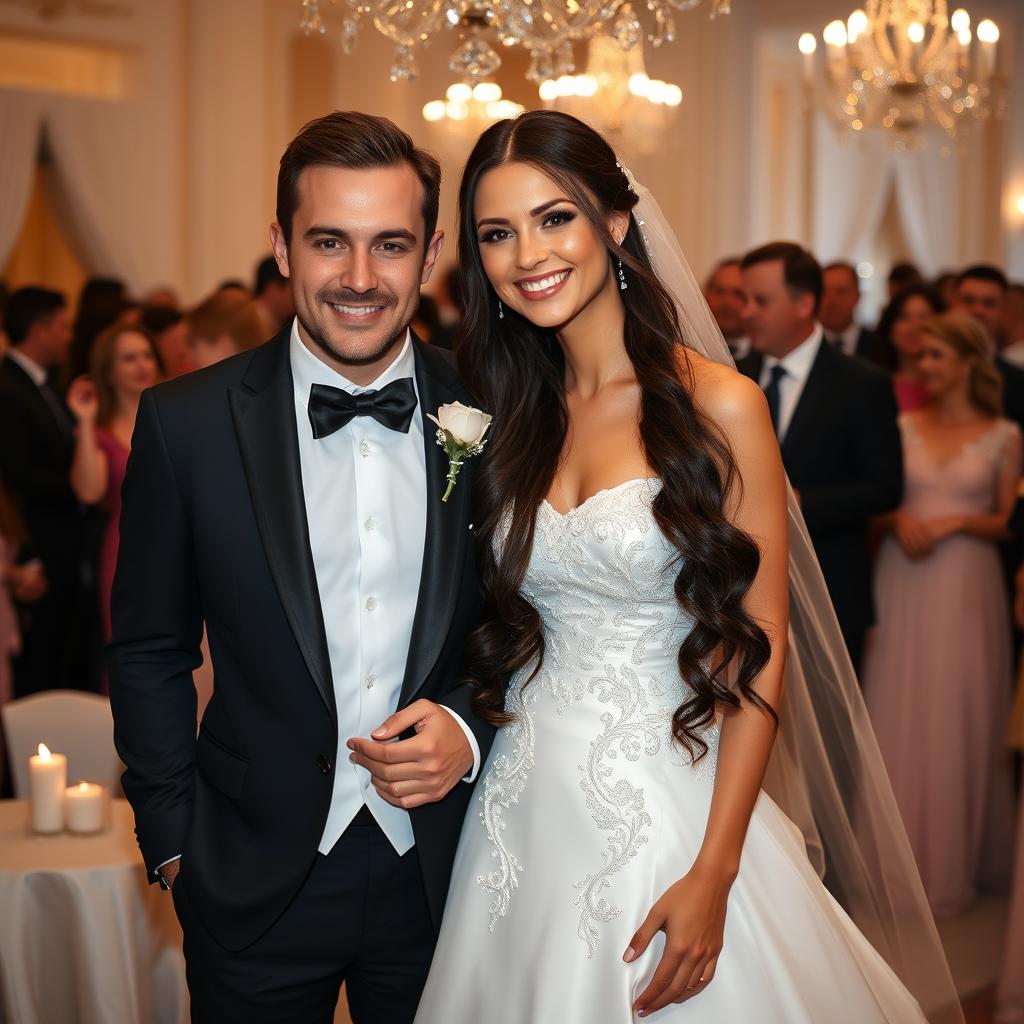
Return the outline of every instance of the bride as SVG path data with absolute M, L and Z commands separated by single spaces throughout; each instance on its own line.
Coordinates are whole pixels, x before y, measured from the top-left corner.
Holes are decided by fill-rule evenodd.
M 809 550 L 801 524 L 787 512 L 787 485 L 764 397 L 756 385 L 735 372 L 656 204 L 634 183 L 600 135 L 569 115 L 544 110 L 497 123 L 483 134 L 468 161 L 461 187 L 460 257 L 469 306 L 459 357 L 462 380 L 495 423 L 474 484 L 480 566 L 488 613 L 466 650 L 477 713 L 501 726 L 461 835 L 442 929 L 417 1024 L 621 1024 L 637 1018 L 707 1024 L 860 1024 L 961 1019 L 906 845 L 846 661 L 820 640 L 787 653 L 789 633 L 837 636 L 818 573 L 791 569 Z M 821 882 L 826 867 L 861 930 Z M 860 846 L 852 840 L 851 816 L 872 839 Z M 806 677 L 813 673 L 820 691 L 809 696 Z

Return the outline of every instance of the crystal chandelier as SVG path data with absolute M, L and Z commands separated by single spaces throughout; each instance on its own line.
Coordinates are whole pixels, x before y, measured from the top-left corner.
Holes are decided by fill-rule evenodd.
M 946 0 L 868 0 L 866 8 L 853 10 L 846 22 L 834 21 L 824 28 L 824 85 L 819 96 L 825 110 L 841 124 L 857 132 L 878 128 L 891 130 L 902 144 L 915 138 L 921 129 L 937 127 L 952 138 L 973 121 L 1001 114 L 996 61 L 999 30 L 994 22 L 984 19 L 972 34 L 970 14 L 961 8 L 948 15 Z M 804 55 L 805 78 L 812 91 L 816 86 L 815 65 L 816 39 L 811 33 L 804 33 L 797 44 Z
M 647 37 L 655 47 L 675 40 L 675 12 L 690 10 L 700 5 L 703 0 L 644 0 L 644 23 L 629 0 L 301 0 L 300 28 L 307 34 L 327 34 L 326 7 L 336 8 L 340 17 L 339 42 L 345 55 L 353 53 L 360 32 L 368 23 L 397 47 L 390 73 L 392 81 L 411 81 L 417 77 L 419 51 L 444 33 L 451 33 L 456 40 L 447 66 L 469 83 L 491 78 L 501 65 L 500 48 L 522 46 L 531 56 L 527 78 L 536 83 L 574 73 L 573 44 L 603 33 L 613 35 L 626 50 Z M 708 0 L 711 16 L 730 12 L 730 0 Z
M 546 80 L 539 85 L 539 96 L 546 106 L 557 108 L 580 118 L 619 145 L 635 153 L 648 154 L 658 148 L 683 97 L 682 91 L 678 85 L 648 78 L 644 61 L 642 44 L 638 43 L 625 51 L 614 37 L 596 36 L 589 43 L 586 73 Z

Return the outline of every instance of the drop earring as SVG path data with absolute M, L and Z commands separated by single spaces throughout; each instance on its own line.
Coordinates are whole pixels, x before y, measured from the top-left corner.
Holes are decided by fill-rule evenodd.
M 617 269 L 620 291 L 623 291 L 627 289 L 628 285 L 625 276 L 624 269 L 621 259 L 618 262 L 618 271 Z
M 498 301 L 498 319 L 504 319 L 504 310 L 503 305 L 500 299 Z

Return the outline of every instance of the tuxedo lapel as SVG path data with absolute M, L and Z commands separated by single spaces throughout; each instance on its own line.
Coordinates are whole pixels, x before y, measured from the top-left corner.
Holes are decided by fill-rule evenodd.
M 466 466 L 447 503 L 442 502 L 448 470 L 448 458 L 436 439 L 437 427 L 426 415 L 435 414 L 441 405 L 459 400 L 458 383 L 454 368 L 446 358 L 431 347 L 414 339 L 413 345 L 420 407 L 416 413 L 423 418 L 426 476 L 426 531 L 420 588 L 401 697 L 401 706 L 410 702 L 423 684 L 438 659 L 450 626 L 462 580 L 462 566 L 469 537 L 470 483 Z
M 808 429 L 821 429 L 821 425 L 828 422 L 827 409 L 832 391 L 831 382 L 836 361 L 846 358 L 823 340 L 808 376 L 781 446 L 784 462 L 788 467 L 798 451 L 803 436 Z
M 292 376 L 289 361 L 289 332 L 284 330 L 273 342 L 257 350 L 239 388 L 229 390 L 229 401 L 256 520 L 272 576 L 288 620 L 307 667 L 330 714 L 336 718 L 335 699 L 325 629 L 310 544 L 298 448 Z

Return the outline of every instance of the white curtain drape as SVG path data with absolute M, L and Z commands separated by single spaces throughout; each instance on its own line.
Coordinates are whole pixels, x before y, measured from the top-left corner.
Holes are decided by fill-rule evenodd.
M 899 206 L 902 225 L 913 260 L 924 274 L 930 277 L 957 263 L 960 247 L 957 235 L 957 210 L 950 198 L 960 196 L 960 163 L 955 155 L 945 155 L 923 148 L 919 150 L 899 153 L 894 161 L 896 196 Z
M 0 160 L 0 267 L 6 266 L 20 233 L 30 198 L 37 158 L 41 128 L 42 104 L 36 97 L 20 92 L 0 89 L 0 140 L 2 140 L 3 156 Z
M 155 285 L 177 279 L 180 225 L 174 217 L 176 191 L 171 169 L 161 163 L 159 151 L 149 136 L 156 126 L 147 129 L 144 117 L 131 105 L 61 98 L 48 102 L 45 115 L 46 131 L 52 161 L 47 179 L 51 199 L 89 274 L 121 277 L 136 295 Z
M 892 184 L 894 154 L 881 133 L 849 134 L 839 135 L 834 124 L 822 115 L 814 118 L 813 147 L 813 182 L 811 248 L 822 263 L 842 259 L 856 263 L 870 256 L 886 206 Z

